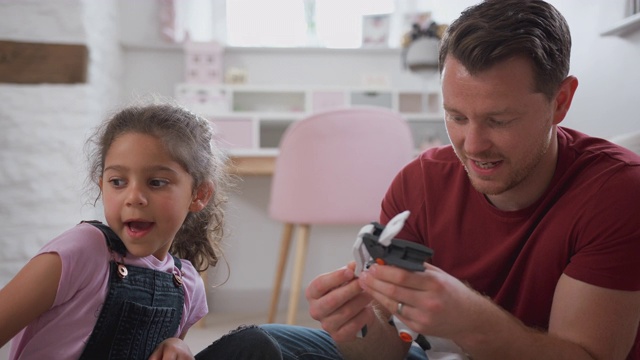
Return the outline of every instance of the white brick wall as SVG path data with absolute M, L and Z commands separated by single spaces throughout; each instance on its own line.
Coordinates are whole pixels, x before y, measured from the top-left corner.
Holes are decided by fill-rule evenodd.
M 117 40 L 117 3 L 113 0 L 10 0 L 0 2 L 0 38 L 19 41 L 86 44 L 90 51 L 89 79 L 86 84 L 72 85 L 53 85 L 49 84 L 27 85 L 0 84 L 0 246 L 0 286 L 4 286 L 42 245 L 61 232 L 83 219 L 100 218 L 101 210 L 89 205 L 83 188 L 87 173 L 83 148 L 85 138 L 113 105 L 118 96 L 117 91 L 121 79 L 120 52 Z

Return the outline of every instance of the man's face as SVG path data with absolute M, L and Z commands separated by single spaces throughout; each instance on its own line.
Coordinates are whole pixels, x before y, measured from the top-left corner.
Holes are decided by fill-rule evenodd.
M 442 77 L 442 86 L 446 128 L 455 152 L 464 166 L 474 187 L 489 198 L 499 208 L 512 209 L 532 203 L 547 186 L 555 168 L 555 132 L 552 103 L 541 93 L 534 91 L 533 69 L 530 61 L 523 57 L 515 57 L 499 63 L 487 70 L 471 75 L 461 63 L 451 55 L 445 61 Z

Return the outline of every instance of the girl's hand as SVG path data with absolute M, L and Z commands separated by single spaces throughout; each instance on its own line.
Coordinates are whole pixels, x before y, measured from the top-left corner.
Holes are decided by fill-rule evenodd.
M 305 294 L 310 306 L 309 312 L 312 318 L 320 322 L 324 330 L 328 332 L 335 341 L 340 342 L 353 340 L 365 324 L 370 323 L 375 315 L 368 305 L 372 300 L 370 296 L 363 292 L 354 276 L 355 262 L 351 262 L 345 267 L 316 277 L 308 286 Z
M 193 360 L 194 357 L 186 343 L 182 339 L 173 337 L 175 338 L 169 338 L 165 340 L 160 344 L 158 346 L 148 359 L 150 360 Z

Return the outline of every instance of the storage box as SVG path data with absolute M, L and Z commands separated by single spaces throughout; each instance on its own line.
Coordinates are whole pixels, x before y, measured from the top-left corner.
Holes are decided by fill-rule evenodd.
M 184 83 L 176 85 L 175 96 L 177 101 L 190 110 L 198 114 L 204 115 L 204 116 L 222 112 L 228 112 L 230 107 L 229 104 L 230 102 L 229 95 L 225 89 L 219 87 L 207 85 Z
M 258 145 L 256 122 L 251 117 L 215 117 L 209 119 L 214 125 L 216 144 L 225 149 L 256 149 Z
M 314 91 L 312 94 L 312 111 L 317 112 L 329 110 L 344 107 L 346 106 L 346 96 L 344 91 Z

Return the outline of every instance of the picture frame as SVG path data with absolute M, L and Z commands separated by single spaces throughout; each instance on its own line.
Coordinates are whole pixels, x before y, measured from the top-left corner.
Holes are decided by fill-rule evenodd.
M 378 15 L 367 15 L 363 16 L 362 43 L 362 47 L 367 48 L 384 48 L 388 47 L 389 36 L 391 17 L 389 14 L 380 14 Z

